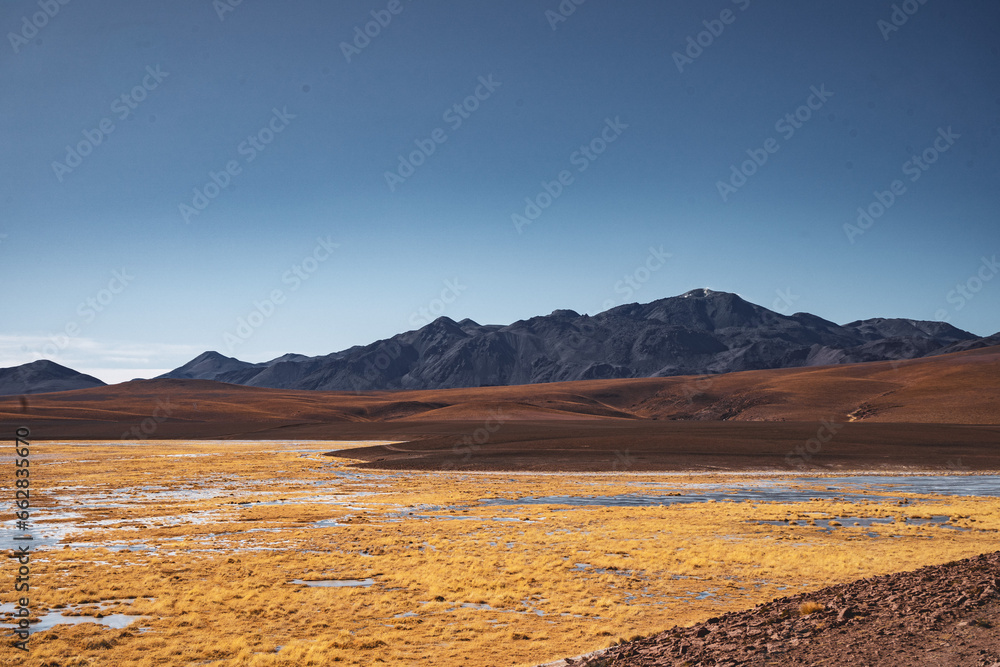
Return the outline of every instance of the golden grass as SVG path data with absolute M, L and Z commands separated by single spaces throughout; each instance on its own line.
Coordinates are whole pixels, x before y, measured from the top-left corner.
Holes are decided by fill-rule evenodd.
M 648 475 L 391 473 L 356 471 L 310 450 L 327 448 L 314 443 L 164 442 L 140 446 L 39 444 L 32 449 L 34 508 L 75 513 L 59 521 L 72 531 L 59 546 L 39 551 L 32 563 L 32 607 L 37 612 L 136 614 L 144 618 L 121 631 L 94 624 L 62 625 L 33 635 L 29 655 L 0 646 L 1 665 L 211 665 L 215 666 L 370 665 L 531 665 L 607 646 L 621 637 L 643 635 L 833 583 L 948 561 L 995 549 L 1000 503 L 994 498 L 944 498 L 901 505 L 876 496 L 857 502 L 818 500 L 791 503 L 721 502 L 651 507 L 483 506 L 479 499 L 531 496 L 663 493 L 664 478 Z M 894 523 L 854 526 L 850 520 L 828 533 L 816 522 L 834 517 L 893 517 Z M 374 578 L 371 587 L 308 587 L 290 581 Z M 0 577 L 0 602 L 14 602 L 13 569 L 5 566 Z M 912 519 L 946 514 L 961 531 L 914 523 Z M 732 483 L 723 476 L 715 479 L 672 477 L 667 482 L 682 492 L 691 481 Z
M 801 604 L 798 610 L 800 615 L 808 615 L 820 612 L 825 610 L 825 606 L 821 603 L 813 601 L 808 601 Z

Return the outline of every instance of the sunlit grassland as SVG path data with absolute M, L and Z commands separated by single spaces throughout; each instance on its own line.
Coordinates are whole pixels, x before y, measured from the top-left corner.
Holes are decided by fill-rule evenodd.
M 36 615 L 59 609 L 68 615 L 125 613 L 142 616 L 124 630 L 93 624 L 59 625 L 32 635 L 30 654 L 0 647 L 0 664 L 9 665 L 410 665 L 532 665 L 606 646 L 618 639 L 690 623 L 776 597 L 863 577 L 948 561 L 996 549 L 1000 504 L 994 499 L 940 497 L 903 504 L 874 495 L 860 501 L 812 500 L 790 503 L 722 501 L 640 507 L 533 505 L 485 506 L 480 499 L 560 495 L 583 496 L 647 493 L 685 492 L 689 484 L 755 482 L 748 477 L 669 477 L 635 474 L 390 473 L 349 469 L 350 460 L 325 458 L 318 450 L 334 448 L 316 443 L 162 442 L 139 445 L 37 443 L 32 450 L 32 494 L 40 529 L 62 526 L 58 544 L 38 549 L 32 563 L 31 606 Z M 829 532 L 812 522 L 833 517 L 893 517 L 893 523 L 853 526 L 849 520 Z M 367 587 L 308 587 L 292 580 L 375 580 Z M 14 567 L 3 567 L 0 602 L 14 602 Z M 912 522 L 933 515 L 948 515 L 953 529 Z

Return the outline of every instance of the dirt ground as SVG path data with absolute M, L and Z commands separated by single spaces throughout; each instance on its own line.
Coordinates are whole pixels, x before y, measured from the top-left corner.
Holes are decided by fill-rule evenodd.
M 994 667 L 1000 664 L 1000 636 L 996 630 L 1000 619 L 1000 551 L 942 565 L 861 580 L 769 602 L 746 611 L 726 614 L 688 628 L 675 628 L 648 638 L 615 646 L 598 656 L 563 664 L 584 667 L 610 667 L 788 665 L 843 665 L 901 667 L 947 666 Z

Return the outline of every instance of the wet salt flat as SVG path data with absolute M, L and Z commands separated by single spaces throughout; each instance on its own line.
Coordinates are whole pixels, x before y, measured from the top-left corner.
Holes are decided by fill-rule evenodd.
M 655 506 L 672 504 L 728 501 L 777 502 L 799 502 L 813 498 L 859 502 L 873 499 L 873 494 L 878 494 L 877 500 L 899 501 L 902 497 L 890 495 L 896 493 L 960 496 L 1000 497 L 1000 475 L 963 475 L 954 477 L 938 476 L 868 476 L 825 478 L 805 478 L 791 482 L 784 480 L 764 480 L 743 484 L 671 484 L 673 491 L 663 494 L 622 494 L 610 496 L 585 496 L 567 495 L 532 497 L 479 499 L 481 504 L 487 506 L 557 504 L 576 506 Z M 688 493 L 692 489 L 715 492 Z
M 890 525 L 898 522 L 895 517 L 852 517 L 836 516 L 838 517 L 788 520 L 761 520 L 751 522 L 761 525 L 783 526 L 808 524 L 829 531 L 845 527 L 869 527 L 873 525 Z M 904 523 L 914 526 L 920 526 L 929 525 L 946 529 L 957 530 L 969 530 L 969 528 L 951 525 L 947 525 L 951 517 L 943 515 L 926 518 L 908 518 Z
M 526 505 L 541 505 L 550 504 L 576 506 L 602 506 L 621 507 L 664 506 L 679 504 L 726 501 L 785 502 L 799 502 L 813 498 L 828 499 L 838 499 L 854 502 L 859 502 L 871 499 L 871 495 L 836 491 L 826 491 L 813 489 L 775 488 L 773 489 L 746 489 L 723 491 L 716 493 L 698 493 L 692 494 L 679 492 L 675 495 L 667 494 L 622 494 L 607 496 L 587 496 L 565 495 L 530 497 L 520 497 L 515 499 L 497 498 L 481 499 L 480 503 L 485 506 Z M 885 500 L 898 500 L 898 497 L 885 498 Z
M 799 477 L 776 479 L 752 479 L 735 483 L 665 482 L 664 493 L 634 493 L 610 495 L 566 495 L 481 498 L 477 504 L 483 507 L 507 507 L 523 505 L 565 505 L 571 507 L 634 507 L 715 502 L 798 502 L 814 499 L 853 501 L 900 501 L 899 493 L 956 496 L 1000 497 L 1000 475 L 958 475 L 954 476 L 910 475 L 883 476 L 866 474 L 846 477 Z M 54 499 L 61 505 L 73 504 L 79 510 L 130 508 L 149 503 L 166 504 L 182 501 L 208 500 L 231 496 L 254 496 L 230 501 L 237 507 L 325 503 L 359 511 L 372 509 L 357 502 L 370 499 L 379 492 L 356 490 L 332 494 L 325 487 L 344 482 L 384 487 L 392 485 L 369 482 L 392 480 L 398 473 L 339 470 L 334 463 L 322 466 L 326 479 L 291 479 L 286 482 L 314 488 L 320 492 L 299 497 L 261 500 L 259 496 L 267 485 L 258 480 L 214 479 L 216 485 L 172 487 L 154 484 L 84 492 L 83 486 L 58 486 Z M 117 551 L 129 549 L 156 549 L 146 544 L 66 539 L 73 532 L 112 527 L 122 530 L 136 530 L 140 528 L 119 525 L 130 522 L 124 519 L 80 521 L 85 516 L 79 512 L 39 511 L 35 511 L 31 543 L 34 548 L 69 543 L 73 548 L 102 547 Z M 477 505 L 427 505 L 383 510 L 382 517 L 385 521 L 415 520 L 432 521 L 458 520 L 511 522 L 524 520 L 502 516 L 484 517 L 437 513 L 466 510 Z M 147 517 L 146 522 L 155 527 L 218 522 L 217 512 Z M 831 519 L 846 525 L 884 523 L 886 519 L 846 517 L 821 520 L 814 524 L 830 530 Z M 0 549 L 16 548 L 14 521 L 5 521 L 0 536 Z M 658 486 L 657 478 L 676 478 L 676 473 L 645 473 L 642 481 L 630 481 L 630 485 Z M 325 519 L 302 526 L 317 528 L 341 527 L 346 524 L 334 519 Z M 326 449 L 278 450 L 285 452 L 322 452 Z M 946 517 L 932 522 L 947 528 L 959 528 L 945 525 Z M 476 475 L 462 474 L 459 479 L 476 479 Z M 177 458 L 181 455 L 159 455 L 163 458 Z
M 372 578 L 368 578 L 361 580 L 348 579 L 336 580 L 306 580 L 296 579 L 291 582 L 293 584 L 303 585 L 311 587 L 330 587 L 334 588 L 345 587 L 367 587 L 372 586 L 376 581 Z
M 606 629 L 622 636 L 713 615 L 830 581 L 898 569 L 920 559 L 956 558 L 991 542 L 1000 526 L 993 518 L 1000 476 L 869 475 L 678 473 L 536 473 L 429 471 L 372 471 L 350 467 L 352 461 L 323 456 L 341 443 L 172 442 L 100 443 L 86 453 L 76 444 L 37 461 L 50 483 L 31 513 L 39 579 L 48 585 L 31 601 L 40 620 L 33 632 L 68 623 L 76 627 L 58 636 L 93 636 L 130 625 L 129 641 L 172 665 L 162 638 L 175 637 L 190 654 L 183 664 L 208 664 L 217 635 L 233 639 L 258 632 L 262 612 L 276 619 L 294 608 L 304 633 L 291 637 L 260 637 L 254 656 L 309 649 L 317 640 L 339 645 L 337 663 L 370 664 L 377 653 L 386 664 L 417 664 L 451 641 L 452 651 L 482 658 L 483 650 L 507 652 L 511 644 L 556 651 L 566 637 L 597 636 Z M 210 608 L 220 619 L 203 651 L 190 647 L 204 636 L 190 629 L 188 615 Z M 158 603 L 98 600 L 114 591 L 149 593 Z M 14 524 L 8 520 L 0 531 L 0 546 L 13 547 Z M 359 653 L 343 640 L 345 630 L 375 653 Z M 1 622 L 9 627 L 13 606 L 0 607 Z
M 41 616 L 39 621 L 30 625 L 31 632 L 37 632 L 50 629 L 61 624 L 68 624 L 72 625 L 86 623 L 93 623 L 115 629 L 123 629 L 142 617 L 120 614 L 105 615 L 99 618 L 92 616 L 67 616 L 58 612 L 50 612 Z
M 804 479 L 803 482 L 824 485 L 828 488 L 844 487 L 856 489 L 862 488 L 880 491 L 963 496 L 1000 497 L 1000 475 L 958 475 L 956 476 L 866 476 Z
M 103 609 L 122 604 L 131 604 L 136 598 L 105 600 L 98 604 L 76 605 L 66 605 L 64 609 L 50 611 L 39 616 L 31 623 L 30 628 L 32 633 L 50 629 L 58 625 L 65 624 L 76 625 L 86 623 L 92 623 L 114 629 L 122 629 L 143 618 L 139 615 L 125 614 L 104 614 Z M 11 625 L 16 625 L 13 616 L 17 608 L 14 603 L 0 604 L 0 617 L 4 617 L 4 622 Z M 79 612 L 84 611 L 93 611 L 95 607 L 100 610 L 92 614 Z
M 39 510 L 33 513 L 32 529 L 30 533 L 31 540 L 19 540 L 14 538 L 26 536 L 24 532 L 16 530 L 16 518 L 2 522 L 3 529 L 0 533 L 0 550 L 13 550 L 25 545 L 30 546 L 32 550 L 47 546 L 53 546 L 59 544 L 74 528 L 72 524 L 63 522 L 84 518 L 82 514 L 74 512 L 56 512 L 44 510 Z

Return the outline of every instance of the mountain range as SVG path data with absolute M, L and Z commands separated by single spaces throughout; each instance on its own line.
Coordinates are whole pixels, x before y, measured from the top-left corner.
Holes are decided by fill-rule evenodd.
M 211 380 L 265 388 L 321 390 L 412 390 L 514 385 L 597 379 L 657 377 L 909 359 L 1000 343 L 1000 337 L 981 338 L 943 322 L 875 318 L 840 325 L 807 313 L 784 315 L 748 302 L 733 293 L 696 289 L 676 297 L 619 306 L 593 316 L 563 310 L 506 325 L 481 325 L 467 318 L 458 322 L 443 316 L 421 328 L 367 345 L 317 357 L 289 354 L 265 363 L 249 363 L 214 352 L 205 353 L 160 378 Z
M 106 386 L 104 382 L 94 377 L 76 371 L 48 360 L 40 360 L 20 366 L 0 369 L 0 395 L 22 395 L 66 391 Z
M 660 377 L 910 359 L 1000 344 L 1000 333 L 984 339 L 943 322 L 890 318 L 865 319 L 841 325 L 807 313 L 784 315 L 751 303 L 732 293 L 700 288 L 675 297 L 619 306 L 592 316 L 565 309 L 505 325 L 481 325 L 468 318 L 458 322 L 443 316 L 424 326 L 368 345 L 314 357 L 290 353 L 264 363 L 248 363 L 210 350 L 159 378 L 208 380 L 263 388 L 344 391 L 441 389 L 516 385 L 581 380 Z M 0 395 L 29 394 L 103 386 L 103 381 L 44 360 L 0 371 Z

